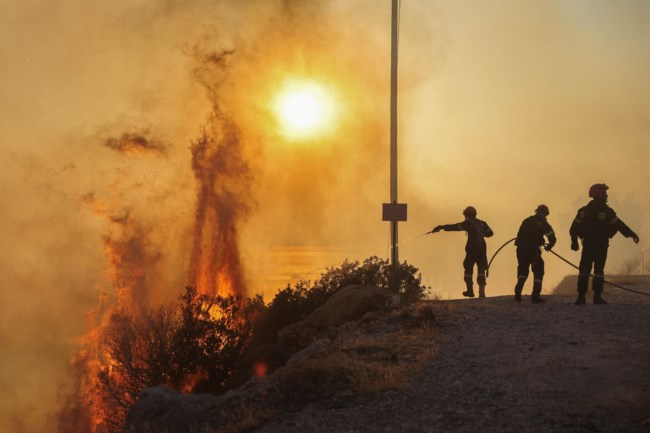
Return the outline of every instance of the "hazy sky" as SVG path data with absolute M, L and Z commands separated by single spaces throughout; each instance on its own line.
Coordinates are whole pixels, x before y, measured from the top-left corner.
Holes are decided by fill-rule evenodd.
M 144 0 L 121 2 L 58 0 L 0 0 L 0 224 L 2 289 L 0 293 L 0 431 L 38 433 L 66 382 L 65 369 L 88 312 L 98 307 L 100 293 L 111 291 L 104 245 L 138 238 L 148 262 L 150 291 L 160 299 L 175 296 L 186 283 L 196 191 L 189 148 L 206 123 L 216 100 L 236 125 L 252 171 L 250 214 L 242 224 L 241 252 L 251 290 L 267 295 L 301 277 L 311 277 L 346 258 L 388 257 L 389 226 L 381 220 L 381 203 L 389 200 L 388 151 L 390 1 Z M 399 200 L 409 205 L 409 221 L 400 225 L 400 257 L 421 269 L 424 281 L 444 297 L 461 296 L 464 234 L 446 233 L 416 238 L 436 225 L 461 221 L 461 209 L 472 204 L 496 232 L 488 244 L 488 255 L 516 234 L 519 224 L 541 202 L 551 207 L 549 220 L 558 234 L 557 252 L 576 262 L 579 255 L 569 250 L 568 228 L 577 208 L 587 202 L 587 187 L 599 181 L 610 185 L 610 204 L 641 237 L 639 246 L 621 237 L 613 239 L 607 272 L 648 248 L 650 204 L 646 185 L 650 184 L 650 3 L 644 0 L 447 1 L 403 0 L 400 19 Z M 329 130 L 313 139 L 288 140 L 281 133 L 271 111 L 271 102 L 286 80 L 313 79 L 331 92 L 338 108 Z M 511 293 L 516 278 L 514 252 L 510 247 L 495 260 L 488 284 L 488 295 Z M 202 84 L 198 52 L 232 50 L 226 69 L 210 79 L 219 82 L 218 92 L 210 94 Z M 545 289 L 549 290 L 572 268 L 547 254 Z M 114 145 L 126 134 L 143 137 L 151 147 Z

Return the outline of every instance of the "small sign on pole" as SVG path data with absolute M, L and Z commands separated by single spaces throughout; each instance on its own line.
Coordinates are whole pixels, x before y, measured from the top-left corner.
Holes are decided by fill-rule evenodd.
M 403 203 L 383 203 L 382 212 L 382 221 L 407 221 L 407 204 Z

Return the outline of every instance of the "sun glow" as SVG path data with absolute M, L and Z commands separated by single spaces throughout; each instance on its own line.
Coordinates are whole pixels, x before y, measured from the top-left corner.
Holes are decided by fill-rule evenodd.
M 314 126 L 319 120 L 322 114 L 320 101 L 311 93 L 301 92 L 287 95 L 287 97 L 282 105 L 282 114 L 284 118 L 291 126 L 302 129 L 308 128 Z
M 318 84 L 310 82 L 292 82 L 286 84 L 276 98 L 274 110 L 284 135 L 289 138 L 303 138 L 309 136 L 316 136 L 333 127 L 334 123 L 333 109 L 334 103 L 331 91 Z

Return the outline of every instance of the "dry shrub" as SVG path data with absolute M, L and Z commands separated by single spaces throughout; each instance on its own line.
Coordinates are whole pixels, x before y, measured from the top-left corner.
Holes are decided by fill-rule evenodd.
M 235 433 L 248 432 L 252 431 L 273 417 L 277 413 L 266 409 L 257 409 L 242 407 L 235 412 L 238 414 L 238 420 L 227 425 L 214 429 L 209 427 L 205 428 L 191 430 L 190 433 Z
M 318 397 L 324 395 L 334 395 L 345 396 L 362 394 L 377 393 L 389 389 L 395 389 L 400 385 L 399 374 L 396 364 L 396 358 L 388 363 L 371 359 L 357 350 L 335 350 L 322 359 L 311 359 L 294 372 L 300 383 L 301 393 Z M 391 353 L 388 358 L 395 358 Z
M 436 332 L 426 313 L 421 313 L 422 318 L 413 318 L 414 306 L 404 317 L 398 312 L 387 314 L 373 323 L 350 329 L 344 329 L 335 341 L 320 341 L 296 356 L 283 370 L 278 372 L 282 374 L 281 392 L 295 397 L 296 401 L 305 402 L 334 396 L 339 397 L 369 395 L 401 387 L 435 352 L 435 338 Z M 414 319 L 419 325 L 413 326 Z

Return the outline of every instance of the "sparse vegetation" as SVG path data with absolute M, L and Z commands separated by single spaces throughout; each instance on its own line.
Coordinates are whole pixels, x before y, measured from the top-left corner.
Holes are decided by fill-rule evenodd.
M 176 305 L 145 313 L 137 317 L 117 314 L 113 316 L 105 345 L 110 362 L 99 372 L 98 384 L 105 407 L 111 408 L 111 412 L 105 414 L 108 431 L 118 431 L 141 390 L 147 387 L 164 384 L 184 392 L 197 391 L 217 393 L 239 385 L 253 375 L 254 366 L 263 361 L 267 373 L 284 364 L 297 348 L 280 346 L 275 339 L 278 330 L 305 317 L 321 305 L 336 291 L 350 284 L 373 286 L 397 292 L 405 303 L 421 300 L 429 289 L 422 284 L 417 268 L 404 263 L 394 268 L 384 259 L 369 257 L 363 263 L 344 261 L 340 267 L 327 269 L 315 283 L 303 281 L 279 291 L 267 306 L 259 296 L 250 299 L 199 295 L 193 287 L 187 287 Z M 380 353 L 383 349 L 358 346 L 340 346 L 315 362 L 307 363 L 295 371 L 295 377 L 304 377 L 297 381 L 288 380 L 286 386 L 315 386 L 319 395 L 324 387 L 332 390 L 340 388 L 346 392 L 375 392 L 395 385 L 397 375 L 391 359 L 373 359 L 361 354 Z
M 640 255 L 627 259 L 621 262 L 615 269 L 613 273 L 615 275 L 640 275 L 647 274 L 649 270 L 648 264 L 644 263 L 644 255 Z
M 354 284 L 382 288 L 400 294 L 403 304 L 421 300 L 429 293 L 430 288 L 422 284 L 421 275 L 417 268 L 405 262 L 398 265 L 394 271 L 388 260 L 373 256 L 366 259 L 361 263 L 357 261 L 344 261 L 339 267 L 327 269 L 318 280 L 312 283 L 308 281 L 300 281 L 293 287 L 289 286 L 278 292 L 268 306 L 263 318 L 258 325 L 258 335 L 268 342 L 273 340 L 278 330 L 305 317 L 326 301 L 336 291 L 348 285 Z M 394 278 L 395 284 L 391 284 Z

